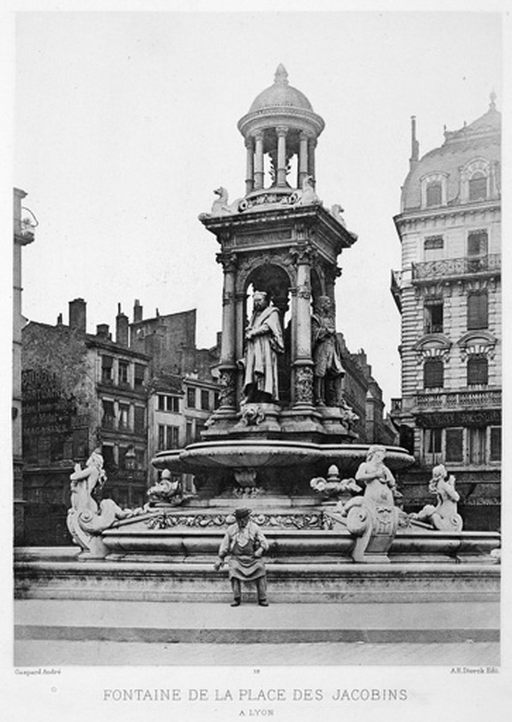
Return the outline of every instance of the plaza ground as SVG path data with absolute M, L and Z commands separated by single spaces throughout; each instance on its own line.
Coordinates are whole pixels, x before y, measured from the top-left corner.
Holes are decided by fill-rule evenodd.
M 272 604 L 266 609 L 249 602 L 233 610 L 228 604 L 58 600 L 16 600 L 15 605 L 14 665 L 18 666 L 115 665 L 395 665 L 499 665 L 499 605 L 495 603 Z

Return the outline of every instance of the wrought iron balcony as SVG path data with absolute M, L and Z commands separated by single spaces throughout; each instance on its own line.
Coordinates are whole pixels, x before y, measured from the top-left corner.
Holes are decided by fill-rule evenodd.
M 435 260 L 431 261 L 411 264 L 412 268 L 412 281 L 417 283 L 438 278 L 455 278 L 467 275 L 474 275 L 489 276 L 499 274 L 501 267 L 501 254 L 490 254 L 483 256 L 467 257 Z
M 488 390 L 475 390 L 451 392 L 430 393 L 418 394 L 416 397 L 416 406 L 418 410 L 447 410 L 477 408 L 477 409 L 500 408 L 502 403 L 502 393 L 500 389 L 490 389 Z

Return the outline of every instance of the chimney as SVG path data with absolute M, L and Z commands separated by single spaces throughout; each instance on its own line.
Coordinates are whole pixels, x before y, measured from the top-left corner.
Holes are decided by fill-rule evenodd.
M 411 118 L 411 149 L 410 166 L 412 167 L 419 159 L 419 143 L 416 137 L 416 116 L 412 115 Z
M 62 326 L 63 324 L 63 317 L 62 313 L 59 313 L 57 319 L 57 326 Z
M 86 332 L 86 302 L 80 297 L 69 302 L 69 324 L 70 328 L 78 330 L 84 333 Z
M 143 308 L 140 304 L 139 300 L 137 298 L 134 302 L 133 313 L 133 322 L 136 323 L 140 321 L 142 321 L 143 315 Z
M 96 336 L 99 338 L 106 340 L 111 340 L 111 336 L 109 330 L 109 325 L 107 324 L 98 324 L 96 328 Z
M 116 318 L 116 343 L 124 347 L 128 347 L 129 331 L 129 320 L 127 316 L 121 311 L 121 305 L 122 304 L 118 303 L 118 312 Z

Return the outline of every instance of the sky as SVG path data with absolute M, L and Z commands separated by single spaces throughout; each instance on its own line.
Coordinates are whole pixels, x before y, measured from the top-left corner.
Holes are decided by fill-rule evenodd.
M 67 323 L 68 301 L 79 296 L 87 301 L 89 332 L 104 321 L 113 327 L 118 302 L 131 319 L 134 298 L 142 302 L 145 317 L 198 308 L 198 345 L 211 347 L 221 326 L 222 269 L 215 261 L 218 244 L 197 219 L 212 206 L 214 187 L 226 186 L 233 201 L 244 194 L 245 149 L 236 125 L 260 91 L 272 84 L 277 64 L 285 64 L 290 84 L 300 89 L 327 123 L 316 150 L 316 190 L 326 207 L 341 203 L 349 229 L 358 234 L 358 242 L 339 257 L 343 273 L 337 284 L 337 325 L 353 353 L 363 347 L 387 401 L 400 395 L 400 317 L 389 290 L 391 268 L 400 269 L 400 244 L 392 218 L 400 209 L 400 188 L 407 173 L 410 150 L 410 115 L 416 115 L 420 155 L 443 143 L 443 126 L 455 130 L 486 112 L 493 88 L 501 110 L 501 17 L 495 13 L 402 12 L 127 13 L 24 13 L 16 17 L 14 184 L 28 192 L 24 203 L 39 219 L 35 242 L 23 250 L 23 313 L 29 319 L 54 324 L 60 311 Z

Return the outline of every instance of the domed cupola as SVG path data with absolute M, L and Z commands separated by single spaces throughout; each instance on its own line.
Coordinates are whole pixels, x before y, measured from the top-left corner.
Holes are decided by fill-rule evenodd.
M 271 187 L 276 193 L 286 195 L 293 188 L 301 188 L 306 178 L 315 174 L 315 150 L 317 139 L 325 125 L 323 119 L 314 112 L 310 102 L 303 93 L 289 84 L 287 70 L 280 64 L 276 71 L 273 85 L 261 92 L 253 102 L 248 113 L 242 117 L 238 123 L 238 128 L 244 137 L 247 153 L 246 195 L 257 194 L 265 190 L 265 175 L 268 179 L 267 187 Z M 291 178 L 291 168 L 296 158 L 296 177 Z

